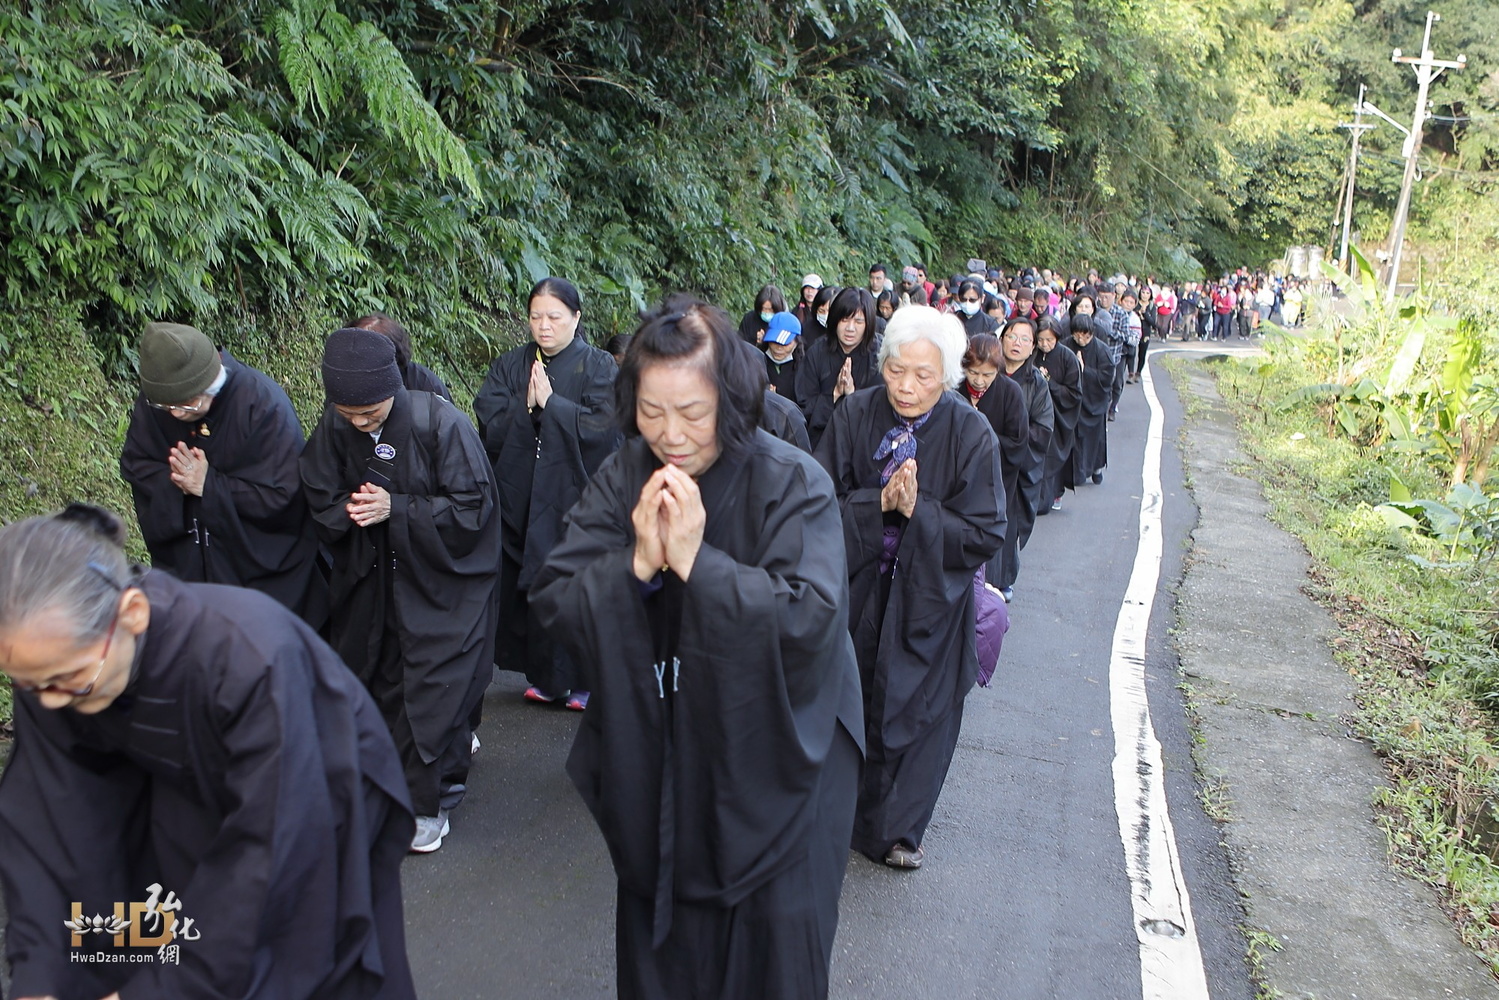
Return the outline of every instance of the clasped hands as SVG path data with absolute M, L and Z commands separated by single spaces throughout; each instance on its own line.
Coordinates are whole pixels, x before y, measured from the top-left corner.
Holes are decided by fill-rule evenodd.
M 913 517 L 915 504 L 918 496 L 917 467 L 915 459 L 907 459 L 896 471 L 881 491 L 881 512 L 897 511 L 907 518 Z
M 706 517 L 697 483 L 674 465 L 665 465 L 652 474 L 645 484 L 632 514 L 632 523 L 636 538 L 633 565 L 634 575 L 643 582 L 651 580 L 657 573 L 669 568 L 683 581 L 688 580 L 702 543 Z
M 205 454 L 200 448 L 194 447 L 190 448 L 183 442 L 179 441 L 173 446 L 167 457 L 171 482 L 186 495 L 202 497 L 208 466 Z
M 851 367 L 852 358 L 846 358 L 837 378 L 833 393 L 834 402 L 856 391 L 856 387 L 853 379 Z
M 345 508 L 351 520 L 360 527 L 366 527 L 386 520 L 390 517 L 391 495 L 387 490 L 370 483 L 365 483 L 360 486 L 359 490 L 351 494 L 350 501 Z
M 544 408 L 553 393 L 552 385 L 546 371 L 545 365 L 538 359 L 532 365 L 527 390 L 527 409 Z

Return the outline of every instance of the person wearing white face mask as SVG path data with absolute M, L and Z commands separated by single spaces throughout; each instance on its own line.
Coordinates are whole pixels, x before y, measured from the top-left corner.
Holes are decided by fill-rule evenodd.
M 777 285 L 768 284 L 760 289 L 755 299 L 755 308 L 746 313 L 741 320 L 738 327 L 738 336 L 747 342 L 758 346 L 762 343 L 772 318 L 778 313 L 786 312 L 786 303 L 784 295 Z
M 985 295 L 982 285 L 977 279 L 965 279 L 960 285 L 957 297 L 958 317 L 963 325 L 966 336 L 971 337 L 981 333 L 995 334 L 999 326 L 995 318 L 982 311 Z

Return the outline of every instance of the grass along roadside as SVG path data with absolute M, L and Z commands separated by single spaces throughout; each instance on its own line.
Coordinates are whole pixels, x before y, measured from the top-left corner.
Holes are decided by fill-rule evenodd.
M 1374 807 L 1387 835 L 1391 859 L 1401 868 L 1437 888 L 1462 937 L 1499 976 L 1499 755 L 1495 710 L 1499 708 L 1499 632 L 1492 607 L 1498 578 L 1483 566 L 1438 570 L 1420 567 L 1406 555 L 1431 557 L 1418 539 L 1396 534 L 1372 508 L 1389 498 L 1389 454 L 1382 465 L 1368 450 L 1328 435 L 1328 417 L 1313 404 L 1285 409 L 1274 405 L 1305 382 L 1301 373 L 1281 364 L 1268 369 L 1257 361 L 1218 361 L 1211 366 L 1224 399 L 1237 414 L 1244 449 L 1256 463 L 1251 475 L 1262 483 L 1276 522 L 1303 541 L 1316 567 L 1304 590 L 1330 610 L 1340 627 L 1334 653 L 1357 683 L 1355 728 L 1385 760 L 1392 784 L 1375 795 Z M 1398 470 L 1403 478 L 1424 475 L 1415 465 Z

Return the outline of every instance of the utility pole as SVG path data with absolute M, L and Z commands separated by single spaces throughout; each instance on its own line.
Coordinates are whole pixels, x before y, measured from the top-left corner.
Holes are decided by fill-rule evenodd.
M 1406 139 L 1404 153 L 1406 161 L 1401 190 L 1392 226 L 1389 250 L 1390 268 L 1386 293 L 1386 303 L 1393 303 L 1399 276 L 1403 244 L 1419 151 L 1422 143 L 1430 86 L 1446 69 L 1462 69 L 1467 61 L 1464 55 L 1459 55 L 1455 61 L 1438 60 L 1434 58 L 1430 45 L 1432 25 L 1441 19 L 1437 13 L 1428 11 L 1420 58 L 1404 56 L 1399 48 L 1393 51 L 1392 62 L 1410 64 L 1416 72 L 1418 83 L 1418 94 L 1412 127 Z
M 1343 204 L 1342 233 L 1340 249 L 1338 259 L 1340 268 L 1347 272 L 1349 265 L 1349 253 L 1351 222 L 1354 199 L 1355 181 L 1361 136 L 1363 132 L 1377 127 L 1372 123 L 1365 124 L 1363 120 L 1366 86 L 1361 83 L 1358 98 L 1354 106 L 1355 114 L 1353 123 L 1343 123 L 1338 127 L 1350 129 L 1352 138 L 1351 149 L 1347 169 Z

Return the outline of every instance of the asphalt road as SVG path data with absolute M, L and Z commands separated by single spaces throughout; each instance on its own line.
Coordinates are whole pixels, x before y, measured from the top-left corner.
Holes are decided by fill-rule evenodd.
M 1063 510 L 1040 519 L 1023 561 L 1001 663 L 992 688 L 969 695 L 959 749 L 926 840 L 927 864 L 918 872 L 898 872 L 851 855 L 833 967 L 833 997 L 863 1000 L 934 998 L 1129 1000 L 1142 997 L 1141 970 L 1114 799 L 1108 676 L 1113 629 L 1135 556 L 1147 411 L 1139 386 L 1127 386 L 1118 421 L 1110 425 L 1110 463 L 1102 486 L 1087 485 L 1065 499 Z M 613 879 L 605 846 L 562 771 L 577 717 L 521 701 L 522 678 L 501 674 L 490 690 L 469 795 L 441 852 L 408 859 L 403 871 L 410 953 L 421 997 L 444 1000 L 613 996 Z M 1162 469 L 1165 558 L 1149 634 L 1146 670 L 1152 717 L 1164 748 L 1169 802 L 1213 1000 L 1248 1000 L 1253 994 L 1245 967 L 1239 902 L 1230 881 L 1219 832 L 1197 804 L 1187 731 L 1169 635 L 1176 614 L 1172 595 L 1196 513 L 1184 486 L 1177 442 L 1182 411 L 1159 364 L 1156 385 L 1167 415 Z

